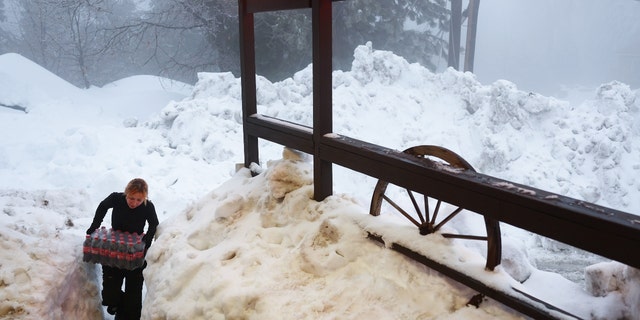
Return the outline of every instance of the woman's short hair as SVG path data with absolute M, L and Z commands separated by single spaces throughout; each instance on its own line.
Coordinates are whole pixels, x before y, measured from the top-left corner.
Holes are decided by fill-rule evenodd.
M 145 200 L 145 205 L 148 194 L 148 186 L 146 182 L 146 181 L 141 178 L 133 178 L 127 185 L 124 192 L 126 196 L 135 193 L 140 193 L 144 196 Z

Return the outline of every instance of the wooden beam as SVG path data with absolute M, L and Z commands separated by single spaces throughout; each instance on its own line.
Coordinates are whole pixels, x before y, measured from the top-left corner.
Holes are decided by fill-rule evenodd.
M 312 128 L 304 126 L 283 120 L 260 115 L 254 115 L 245 121 L 244 126 L 250 135 L 262 138 L 278 144 L 310 154 L 314 154 L 313 133 Z
M 307 8 L 311 8 L 311 0 L 247 0 L 247 12 L 252 13 L 274 11 L 289 10 Z
M 312 8 L 312 0 L 247 0 L 247 4 L 246 8 L 248 13 L 253 13 L 273 11 L 292 10 L 297 9 Z M 329 0 L 335 2 L 343 1 L 345 0 Z
M 386 243 L 380 235 L 369 233 L 368 237 L 373 240 L 379 242 L 385 246 L 404 255 L 409 258 L 441 273 L 442 274 L 463 284 L 470 288 L 506 305 L 534 319 L 546 319 L 551 320 L 570 319 L 581 319 L 574 315 L 542 301 L 529 296 L 525 296 L 523 292 L 517 292 L 515 289 L 511 290 L 498 290 L 460 271 L 429 258 L 402 245 L 395 243 Z M 540 308 L 540 303 L 546 308 Z
M 311 154 L 315 151 L 317 145 L 320 158 L 324 161 L 336 164 L 414 191 L 426 194 L 449 203 L 512 225 L 635 267 L 640 269 L 640 256 L 631 254 L 640 244 L 640 218 L 636 215 L 604 207 L 474 172 L 460 172 L 444 170 L 435 166 L 432 162 L 397 151 L 347 137 L 327 134 L 315 144 L 311 128 L 277 119 L 261 116 L 253 116 L 246 125 L 253 135 Z
M 320 157 L 325 160 L 414 191 L 419 192 L 512 225 L 635 267 L 640 269 L 640 255 L 630 254 L 640 246 L 640 220 L 638 216 L 570 198 L 474 172 L 461 172 L 441 169 L 428 160 L 418 158 L 404 153 L 346 137 L 327 135 L 320 140 Z

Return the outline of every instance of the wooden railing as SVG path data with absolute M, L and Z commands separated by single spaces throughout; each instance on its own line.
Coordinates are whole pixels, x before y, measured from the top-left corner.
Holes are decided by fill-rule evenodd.
M 634 252 L 640 247 L 640 217 L 635 215 L 474 172 L 457 173 L 430 166 L 427 161 L 390 149 L 332 133 L 332 33 L 331 0 L 239 0 L 239 7 L 243 109 L 243 121 L 245 157 L 244 163 L 247 168 L 252 163 L 259 163 L 258 137 L 313 155 L 314 163 L 314 198 L 319 201 L 332 194 L 332 165 L 336 164 L 417 192 L 423 193 L 503 222 L 635 267 L 640 269 L 640 256 Z M 295 9 L 308 8 L 312 9 L 313 58 L 313 128 L 257 114 L 253 14 L 258 12 Z

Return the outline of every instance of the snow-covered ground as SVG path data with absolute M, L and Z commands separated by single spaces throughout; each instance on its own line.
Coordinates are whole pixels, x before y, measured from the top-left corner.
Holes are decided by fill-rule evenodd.
M 390 240 L 408 244 L 417 251 L 443 261 L 498 288 L 517 287 L 586 319 L 635 319 L 640 317 L 640 276 L 637 271 L 503 224 L 504 261 L 493 273 L 484 270 L 483 248 L 460 241 L 449 241 L 437 235 L 419 236 L 415 229 L 393 215 L 368 216 L 368 207 L 376 180 L 340 167 L 334 167 L 334 195 L 321 202 L 312 201 L 312 163 L 307 156 L 261 140 L 261 174 L 252 178 L 247 169 L 236 172 L 236 164 L 243 161 L 240 80 L 229 73 L 202 73 L 195 87 L 155 77 L 137 76 L 121 80 L 101 88 L 77 89 L 17 54 L 0 55 L 0 104 L 24 107 L 26 111 L 0 107 L 0 205 L 0 319 L 110 319 L 100 307 L 100 267 L 81 262 L 81 242 L 98 203 L 112 191 L 121 191 L 132 177 L 145 177 L 161 221 L 156 240 L 148 253 L 143 319 L 357 319 L 371 317 L 386 319 L 520 319 L 518 314 L 489 299 L 476 308 L 464 305 L 476 293 L 366 239 L 364 230 L 379 230 Z M 422 144 L 442 145 L 461 155 L 480 172 L 633 213 L 640 213 L 640 164 L 640 91 L 618 82 L 610 82 L 588 91 L 575 91 L 572 96 L 588 96 L 580 104 L 518 90 L 515 84 L 502 80 L 483 85 L 471 74 L 448 70 L 437 75 L 390 53 L 362 46 L 355 50 L 352 71 L 334 73 L 334 132 L 399 150 Z M 258 80 L 259 113 L 311 125 L 311 67 L 279 83 Z M 477 216 L 470 212 L 451 224 L 452 228 L 478 229 Z

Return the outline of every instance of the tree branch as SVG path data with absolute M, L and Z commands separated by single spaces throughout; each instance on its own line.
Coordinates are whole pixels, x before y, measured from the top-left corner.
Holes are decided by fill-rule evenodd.
M 27 108 L 22 106 L 16 105 L 9 105 L 2 103 L 0 103 L 0 107 L 5 107 L 11 109 L 17 110 L 19 111 L 23 111 L 24 113 L 28 113 L 28 112 Z

